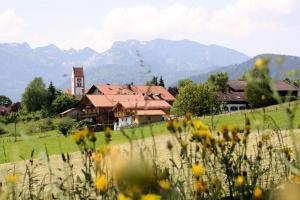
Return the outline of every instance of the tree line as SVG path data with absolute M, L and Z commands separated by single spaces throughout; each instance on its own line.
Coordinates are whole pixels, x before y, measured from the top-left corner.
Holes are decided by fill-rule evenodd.
M 51 81 L 47 88 L 41 77 L 36 77 L 29 83 L 24 92 L 22 96 L 22 106 L 29 112 L 41 111 L 45 112 L 49 116 L 56 115 L 70 108 L 74 107 L 78 105 L 78 100 L 76 100 L 74 96 L 69 95 L 58 89 L 54 86 Z

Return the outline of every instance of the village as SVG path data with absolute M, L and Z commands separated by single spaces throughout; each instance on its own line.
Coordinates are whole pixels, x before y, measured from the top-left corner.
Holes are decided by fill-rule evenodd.
M 99 84 L 95 84 L 89 88 L 85 87 L 84 67 L 73 67 L 72 72 L 72 76 L 71 87 L 65 91 L 68 94 L 74 96 L 81 101 L 77 108 L 71 108 L 59 114 L 63 117 L 70 117 L 76 119 L 91 119 L 96 124 L 100 124 L 108 126 L 113 126 L 114 130 L 118 130 L 123 127 L 128 127 L 135 126 L 163 121 L 169 119 L 171 108 L 176 98 L 165 88 L 161 86 L 152 86 L 127 84 L 123 85 Z M 221 102 L 223 112 L 231 112 L 243 110 L 250 108 L 244 93 L 247 82 L 245 81 L 231 80 L 227 82 L 228 88 L 226 92 L 217 92 L 218 101 Z M 289 95 L 296 97 L 298 96 L 299 89 L 286 81 L 276 81 L 276 87 L 281 97 Z

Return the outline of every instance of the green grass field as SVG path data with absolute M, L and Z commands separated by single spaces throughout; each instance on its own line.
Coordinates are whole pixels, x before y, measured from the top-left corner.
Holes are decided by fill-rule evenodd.
M 43 156 L 46 147 L 50 155 L 77 151 L 79 150 L 72 136 L 72 135 L 65 137 L 58 133 L 58 131 L 49 131 L 49 132 L 27 136 L 28 135 L 23 135 L 18 138 L 17 142 L 14 142 L 14 137 L 0 137 L 0 163 L 16 161 L 29 158 L 31 152 L 33 148 L 35 152 L 35 157 Z M 125 133 L 133 139 L 138 139 L 144 137 L 150 137 L 152 132 L 155 135 L 164 134 L 168 133 L 164 123 L 161 123 L 150 126 L 141 127 L 134 129 L 126 129 Z M 119 131 L 115 131 L 112 135 L 112 144 L 115 144 L 127 142 L 129 140 Z M 104 135 L 102 131 L 97 134 L 97 147 L 104 143 Z
M 34 148 L 36 157 L 38 157 L 44 153 L 46 147 L 50 155 L 57 154 L 64 152 L 71 152 L 78 151 L 78 148 L 74 141 L 72 136 L 65 137 L 61 135 L 56 131 L 51 131 L 44 133 L 37 133 L 30 135 L 26 134 L 36 122 L 21 122 L 17 124 L 17 130 L 21 135 L 15 143 L 14 138 L 10 136 L 0 137 L 0 163 L 16 161 L 29 158 L 32 150 Z M 217 127 L 224 124 L 241 127 L 244 127 L 245 117 L 245 113 L 250 118 L 252 127 L 253 129 L 263 123 L 265 118 L 264 128 L 271 128 L 278 127 L 282 129 L 286 129 L 286 118 L 284 108 L 283 106 L 273 106 L 266 108 L 266 115 L 264 116 L 262 109 L 218 115 L 213 117 L 209 116 L 201 118 L 207 125 L 217 124 Z M 151 132 L 155 135 L 165 134 L 168 133 L 164 123 L 155 124 L 133 129 L 126 129 L 125 132 L 134 139 L 151 136 Z M 127 141 L 126 137 L 119 131 L 113 132 L 112 141 L 113 144 L 122 143 Z M 295 128 L 299 128 L 300 124 L 300 108 L 298 107 L 296 111 L 294 126 Z M 103 133 L 99 132 L 97 135 L 97 147 L 104 143 Z M 13 123 L 6 125 L 0 125 L 12 134 L 14 129 Z

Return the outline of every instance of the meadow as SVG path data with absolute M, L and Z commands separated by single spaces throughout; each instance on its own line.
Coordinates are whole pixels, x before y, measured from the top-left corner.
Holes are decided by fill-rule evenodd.
M 65 136 L 61 135 L 57 130 L 49 131 L 41 133 L 27 134 L 31 128 L 36 122 L 19 122 L 17 125 L 17 130 L 20 135 L 15 143 L 13 138 L 14 128 L 14 124 L 2 125 L 9 134 L 9 136 L 5 135 L 0 137 L 0 163 L 12 162 L 30 158 L 29 157 L 33 149 L 35 152 L 35 157 L 37 157 L 44 153 L 46 148 L 49 154 L 53 155 L 70 152 L 78 151 L 78 147 L 74 141 L 73 135 Z M 252 128 L 257 128 L 263 125 L 261 128 L 268 129 L 287 129 L 285 109 L 286 104 L 281 105 L 271 106 L 264 109 L 260 109 L 250 110 L 204 117 L 200 118 L 204 123 L 208 125 L 213 129 L 219 129 L 222 125 L 226 124 L 230 126 L 234 126 L 239 128 L 243 128 L 245 121 L 245 114 L 250 119 Z M 133 140 L 138 139 L 165 134 L 169 134 L 164 122 L 150 125 L 140 126 L 142 127 L 124 129 L 124 131 L 114 131 L 112 135 L 112 144 L 118 144 L 128 142 L 128 137 Z M 96 146 L 104 145 L 105 141 L 105 137 L 103 132 L 96 132 L 97 139 Z M 298 107 L 295 113 L 294 128 L 299 128 L 300 124 L 300 108 Z M 218 127 L 214 127 L 216 123 Z

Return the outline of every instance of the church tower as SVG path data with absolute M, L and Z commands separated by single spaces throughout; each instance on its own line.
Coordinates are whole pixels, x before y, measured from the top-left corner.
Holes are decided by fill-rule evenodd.
M 72 76 L 72 83 L 71 93 L 76 97 L 82 97 L 84 95 L 85 91 L 85 85 L 84 72 L 83 67 L 73 67 Z

